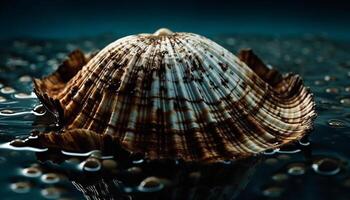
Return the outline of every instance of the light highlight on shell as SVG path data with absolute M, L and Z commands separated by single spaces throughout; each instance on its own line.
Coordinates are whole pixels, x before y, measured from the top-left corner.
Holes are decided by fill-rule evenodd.
M 315 105 L 311 92 L 304 86 L 300 76 L 292 74 L 282 75 L 275 70 L 269 68 L 250 50 L 243 50 L 237 57 L 216 43 L 202 36 L 191 33 L 176 33 L 163 29 L 153 34 L 143 34 L 124 37 L 110 44 L 95 55 L 88 58 L 79 51 L 72 52 L 66 61 L 51 75 L 40 80 L 34 79 L 35 92 L 40 100 L 57 118 L 62 130 L 59 134 L 52 132 L 38 135 L 42 146 L 75 151 L 86 151 L 96 149 L 110 151 L 112 147 L 119 150 L 142 151 L 149 159 L 174 158 L 181 158 L 188 161 L 201 161 L 210 162 L 235 159 L 244 157 L 277 147 L 300 138 L 312 129 L 313 118 L 315 117 Z

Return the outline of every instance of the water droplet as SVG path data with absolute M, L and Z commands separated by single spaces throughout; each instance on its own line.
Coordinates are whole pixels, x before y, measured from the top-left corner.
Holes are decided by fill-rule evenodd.
M 21 147 L 25 146 L 25 142 L 24 141 L 19 139 L 14 139 L 16 140 L 12 140 L 10 143 L 11 146 L 16 147 Z
M 54 173 L 46 173 L 48 174 L 43 174 L 41 177 L 41 181 L 48 184 L 52 184 L 56 183 L 60 181 L 60 178 L 58 174 Z
M 308 137 L 304 137 L 302 138 L 298 141 L 300 145 L 305 146 L 306 146 L 310 145 L 310 141 L 309 141 Z
M 16 113 L 12 110 L 7 109 L 6 110 L 2 110 L 1 109 L 0 114 L 8 115 L 6 114 L 12 114 Z
M 287 168 L 287 170 L 288 174 L 298 176 L 296 175 L 301 175 L 305 174 L 305 165 L 302 163 L 296 163 L 289 165 Z
M 345 86 L 345 91 L 348 92 L 350 92 L 350 86 L 346 87 Z
M 148 177 L 142 181 L 138 187 L 138 190 L 144 192 L 154 192 L 162 190 L 164 188 L 164 184 L 162 184 L 159 178 L 155 177 Z
M 337 88 L 328 88 L 327 87 L 326 92 L 331 94 L 335 94 L 339 93 L 339 89 Z
M 1 96 L 0 97 L 0 103 L 3 102 L 7 101 L 6 100 L 6 98 Z
M 25 193 L 29 192 L 31 188 L 31 184 L 28 182 L 15 182 L 17 183 L 12 183 L 10 186 L 10 187 L 13 192 L 20 193 Z
M 100 170 L 101 168 L 101 163 L 98 159 L 94 158 L 89 158 L 84 162 L 83 163 L 83 170 L 90 172 L 95 172 Z
M 325 82 L 321 80 L 317 80 L 313 82 L 315 83 L 314 84 L 318 86 L 321 85 L 325 84 L 323 83 Z
M 20 99 L 27 99 L 36 98 L 36 95 L 33 93 L 29 94 L 25 93 L 18 93 L 14 95 L 15 98 Z
M 341 99 L 340 102 L 342 104 L 346 106 L 350 106 L 350 98 L 343 98 L 345 99 Z
M 330 158 L 325 158 L 318 160 L 313 163 L 312 165 L 312 169 L 317 173 L 323 175 L 334 175 L 340 172 L 340 165 L 338 160 Z
M 328 82 L 329 81 L 335 81 L 337 78 L 334 76 L 326 75 L 324 78 L 324 80 Z
M 22 174 L 25 176 L 30 177 L 37 177 L 41 176 L 42 173 L 40 169 L 36 167 L 28 167 L 30 168 L 25 168 L 22 170 Z
M 280 187 L 276 186 L 272 186 L 270 187 L 269 187 L 263 190 L 263 195 L 268 197 L 277 198 L 281 196 L 284 191 L 284 189 Z
M 23 75 L 25 76 L 21 76 L 19 79 L 19 81 L 24 83 L 31 82 L 31 77 L 27 75 Z
M 41 104 L 36 106 L 33 108 L 33 114 L 39 116 L 44 115 L 46 112 L 46 108 Z
M 56 199 L 60 197 L 62 193 L 62 189 L 55 187 L 50 187 L 46 188 L 42 190 L 41 189 L 41 194 L 44 198 L 51 199 Z
M 272 177 L 272 179 L 279 182 L 284 181 L 288 179 L 288 175 L 283 173 L 276 173 L 278 174 L 274 174 Z
M 102 158 L 102 152 L 99 150 L 94 150 L 90 152 L 90 157 L 99 158 L 97 159 Z
M 7 86 L 2 88 L 1 89 L 0 91 L 4 94 L 10 94 L 15 92 L 15 90 L 11 87 Z
M 347 127 L 346 122 L 345 122 L 341 120 L 335 119 L 330 119 L 332 120 L 328 120 L 328 123 L 331 127 L 336 128 L 343 128 Z
M 140 174 L 142 171 L 143 170 L 139 167 L 130 167 L 132 168 L 128 168 L 127 171 L 133 174 Z

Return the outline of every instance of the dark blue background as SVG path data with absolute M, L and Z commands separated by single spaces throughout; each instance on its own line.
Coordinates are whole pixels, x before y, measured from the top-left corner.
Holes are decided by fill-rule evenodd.
M 65 1 L 61 0 L 1 0 L 0 5 L 0 38 L 26 37 L 55 38 L 90 36 L 105 33 L 109 33 L 125 35 L 142 32 L 152 32 L 160 27 L 168 27 L 176 31 L 182 31 L 195 32 L 207 35 L 213 34 L 232 33 L 287 34 L 299 34 L 303 33 L 326 34 L 336 38 L 349 39 L 350 27 L 350 5 L 342 1 L 281 1 L 257 1 L 228 1 L 223 0 L 203 1 L 178 0 L 166 1 L 140 1 L 136 0 L 110 1 L 94 0 L 90 1 L 76 0 Z

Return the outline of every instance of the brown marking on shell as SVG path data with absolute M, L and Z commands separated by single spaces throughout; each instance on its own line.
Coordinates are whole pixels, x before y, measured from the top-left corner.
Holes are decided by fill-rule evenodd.
M 103 149 L 103 137 L 109 137 L 116 143 L 115 148 L 144 152 L 149 159 L 180 157 L 188 161 L 200 161 L 211 162 L 241 158 L 280 146 L 303 136 L 312 129 L 312 121 L 315 116 L 315 104 L 309 90 L 305 88 L 299 75 L 288 74 L 283 76 L 274 69 L 270 69 L 250 50 L 240 51 L 238 58 L 222 47 L 205 37 L 190 33 L 174 33 L 165 31 L 156 35 L 133 35 L 115 41 L 102 50 L 90 60 L 84 57 L 82 53 L 74 52 L 55 73 L 41 80 L 34 79 L 35 91 L 39 98 L 58 118 L 63 130 L 62 134 L 46 133 L 41 138 L 41 145 L 79 151 L 90 149 Z

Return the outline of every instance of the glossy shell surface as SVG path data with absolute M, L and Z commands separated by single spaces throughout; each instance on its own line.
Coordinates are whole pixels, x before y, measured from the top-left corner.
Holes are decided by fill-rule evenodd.
M 124 37 L 110 44 L 95 55 L 87 57 L 79 51 L 72 52 L 66 61 L 51 76 L 34 80 L 35 90 L 38 97 L 50 111 L 56 115 L 61 129 L 60 133 L 45 133 L 40 135 L 44 146 L 57 147 L 68 150 L 82 151 L 97 148 L 106 150 L 108 141 L 114 141 L 119 148 L 134 152 L 141 151 L 150 159 L 173 158 L 181 158 L 187 161 L 200 161 L 211 162 L 241 158 L 267 150 L 301 138 L 312 129 L 313 118 L 315 117 L 315 104 L 311 94 L 298 75 L 290 74 L 282 75 L 275 70 L 268 67 L 250 50 L 243 50 L 236 56 L 211 40 L 193 33 L 173 33 L 163 28 L 154 34 L 143 34 Z M 113 148 L 112 144 L 107 148 Z

